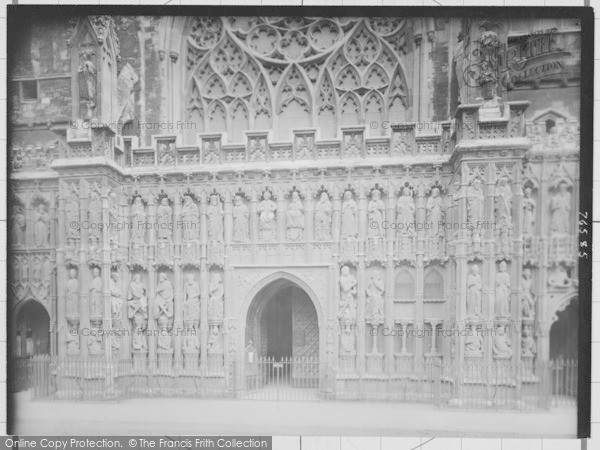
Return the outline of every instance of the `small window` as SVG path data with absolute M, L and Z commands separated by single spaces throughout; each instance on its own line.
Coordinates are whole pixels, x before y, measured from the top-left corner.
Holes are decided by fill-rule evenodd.
M 545 123 L 546 127 L 546 133 L 550 134 L 552 129 L 554 129 L 556 125 L 555 121 L 551 119 L 547 119 Z
M 27 81 L 21 81 L 22 100 L 26 101 L 37 100 L 38 98 L 38 94 L 37 81 L 33 80 Z

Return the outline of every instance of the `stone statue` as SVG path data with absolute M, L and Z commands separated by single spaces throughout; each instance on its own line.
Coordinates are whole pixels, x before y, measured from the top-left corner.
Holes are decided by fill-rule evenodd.
M 173 309 L 174 293 L 172 285 L 166 274 L 163 271 L 159 276 L 159 281 L 156 290 L 156 295 L 154 305 L 154 318 L 158 319 L 162 316 L 169 318 L 173 317 Z
M 385 219 L 385 205 L 381 198 L 381 192 L 376 188 L 372 193 L 372 198 L 369 202 L 367 207 L 368 221 L 367 232 L 369 237 L 385 237 L 385 231 L 383 228 L 383 222 Z
M 480 246 L 482 234 L 482 227 L 484 219 L 484 195 L 481 180 L 476 177 L 471 183 L 467 190 L 467 203 L 468 221 L 472 236 L 474 246 L 473 250 L 478 253 L 481 248 Z
M 91 355 L 99 355 L 103 353 L 102 344 L 102 337 L 101 332 L 99 327 L 93 326 L 89 331 L 87 341 L 89 353 Z
M 340 353 L 345 354 L 352 355 L 350 354 L 355 354 L 355 337 L 350 326 L 346 325 L 340 339 L 341 350 Z
M 169 317 L 165 313 L 161 313 L 158 317 L 158 332 L 157 345 L 159 349 L 166 350 L 171 350 L 171 337 L 169 333 Z
M 493 345 L 492 352 L 494 357 L 499 358 L 510 358 L 513 353 L 511 347 L 510 339 L 506 332 L 506 325 L 498 325 L 496 332 L 493 339 Z
M 245 243 L 249 242 L 249 211 L 242 198 L 239 194 L 235 196 L 233 211 L 233 242 L 240 243 Z
M 96 104 L 96 84 L 97 74 L 96 69 L 91 59 L 91 55 L 86 52 L 80 52 L 80 63 L 78 69 L 79 93 L 80 99 L 86 100 L 87 109 L 86 118 L 91 120 Z
M 535 299 L 534 295 L 532 291 L 532 285 L 531 270 L 528 268 L 524 268 L 523 271 L 521 284 L 522 296 L 521 300 L 522 314 L 522 318 L 533 319 L 535 315 Z
M 263 241 L 270 241 L 276 238 L 276 233 L 277 225 L 275 221 L 277 206 L 273 200 L 271 192 L 268 189 L 264 191 L 263 200 L 258 204 L 259 218 L 259 224 L 260 236 Z
M 402 195 L 398 198 L 396 207 L 397 209 L 397 221 L 398 233 L 407 235 L 408 234 L 413 235 L 415 230 L 415 205 L 411 189 L 406 186 L 402 190 Z
M 25 228 L 26 220 L 21 207 L 17 206 L 13 206 L 13 213 L 11 219 L 11 245 L 16 246 L 20 246 L 25 244 Z M 68 226 L 70 230 L 70 223 Z M 74 223 L 78 224 L 78 221 Z
M 68 245 L 75 246 L 76 241 L 80 240 L 80 211 L 79 198 L 76 192 L 70 189 L 65 201 L 65 215 L 68 229 L 67 233 Z
M 473 265 L 467 278 L 467 317 L 477 317 L 481 315 L 482 309 L 482 279 L 478 272 L 479 270 L 477 265 Z
M 246 360 L 249 364 L 253 364 L 256 351 L 254 344 L 252 339 L 250 339 L 245 349 L 246 359 Z
M 481 335 L 477 329 L 472 325 L 468 325 L 468 332 L 465 338 L 465 356 L 470 357 L 476 357 L 481 356 L 483 340 Z
M 93 276 L 92 280 L 89 287 L 89 293 L 90 315 L 92 317 L 102 317 L 104 308 L 103 309 L 102 288 L 102 281 L 100 276 L 100 272 L 99 268 L 95 267 L 92 272 Z
M 286 215 L 287 239 L 291 241 L 298 241 L 302 239 L 304 227 L 304 207 L 298 192 L 293 190 L 291 200 L 287 208 Z
M 200 349 L 200 344 L 197 331 L 195 327 L 190 327 L 186 329 L 185 336 L 183 339 L 182 347 L 184 352 L 193 353 Z
M 188 273 L 186 282 L 184 287 L 185 297 L 183 308 L 183 317 L 184 321 L 196 322 L 200 316 L 200 286 L 196 281 L 193 273 Z
M 158 232 L 158 239 L 162 239 L 167 241 L 171 241 L 172 231 L 172 208 L 170 207 L 168 198 L 164 197 L 161 201 L 161 203 L 157 210 Z
M 571 209 L 571 195 L 567 188 L 567 183 L 563 181 L 559 183 L 557 193 L 552 198 L 550 202 L 551 219 L 550 224 L 552 235 L 561 234 L 570 234 L 570 223 L 571 219 L 570 215 Z
M 499 253 L 506 255 L 510 255 L 510 242 L 509 238 L 512 227 L 512 192 L 509 184 L 507 178 L 503 177 L 499 179 L 494 196 L 495 225 L 498 238 L 496 245 Z
M 220 332 L 218 325 L 213 325 L 208 339 L 208 353 L 222 353 L 223 351 Z
M 372 272 L 366 291 L 366 294 L 368 299 L 367 322 L 373 324 L 381 324 L 384 320 L 384 302 L 383 295 L 385 286 L 380 274 L 377 272 Z
M 339 282 L 340 288 L 340 316 L 343 323 L 350 324 L 356 322 L 356 308 L 357 306 L 355 297 L 357 292 L 357 279 L 351 274 L 348 266 L 342 266 Z
M 208 222 L 207 224 L 208 238 L 209 242 L 223 242 L 224 237 L 223 228 L 223 206 L 220 197 L 216 194 L 212 194 L 207 209 Z
M 496 316 L 501 317 L 510 317 L 510 295 L 511 285 L 510 276 L 507 272 L 507 265 L 505 261 L 502 261 L 499 266 L 499 271 L 495 277 L 495 308 Z
M 428 199 L 426 207 L 427 215 L 427 236 L 434 236 L 443 235 L 444 231 L 444 211 L 442 199 L 440 196 L 439 188 L 435 187 L 431 189 L 431 194 Z
M 223 320 L 224 296 L 223 283 L 221 274 L 217 272 L 213 272 L 210 277 L 209 286 L 209 297 L 208 312 L 209 322 L 214 323 L 221 323 Z
M 143 244 L 145 241 L 146 219 L 146 215 L 143 203 L 141 197 L 137 196 L 134 201 L 131 208 L 131 217 L 132 221 L 131 226 L 131 239 L 132 243 Z
M 48 245 L 49 241 L 49 232 L 50 234 L 49 222 L 50 220 L 48 212 L 46 210 L 46 204 L 40 203 L 37 208 L 34 219 L 35 220 L 34 231 L 34 242 L 37 247 L 44 247 Z
M 147 305 L 148 307 L 146 289 L 142 283 L 140 273 L 135 273 L 129 287 L 128 300 L 128 315 L 130 319 L 139 316 L 143 318 L 147 318 Z
M 353 197 L 353 193 L 347 190 L 344 194 L 342 206 L 342 216 L 341 235 L 342 239 L 356 238 L 358 231 L 358 210 L 357 205 Z
M 322 192 L 319 200 L 315 206 L 315 210 L 314 214 L 315 220 L 315 239 L 320 240 L 331 240 L 332 209 L 332 205 L 327 192 Z
M 79 317 L 79 282 L 77 278 L 77 273 L 75 269 L 69 269 L 69 279 L 66 284 L 65 291 L 65 300 L 67 313 L 67 317 L 71 318 L 75 318 Z
M 147 339 L 144 328 L 144 319 L 142 315 L 137 314 L 133 316 L 134 330 L 132 341 L 132 346 L 133 350 L 142 351 L 147 350 Z M 136 275 L 139 276 L 139 274 Z
M 88 236 L 91 244 L 98 246 L 102 239 L 102 227 L 103 223 L 102 216 L 102 201 L 100 195 L 96 189 L 91 190 L 88 208 Z
M 522 335 L 521 344 L 521 355 L 524 357 L 534 357 L 537 352 L 537 348 L 535 340 L 532 335 L 531 328 L 529 327 L 524 327 Z
M 66 344 L 67 355 L 74 355 L 78 354 L 80 349 L 79 336 L 79 330 L 76 328 L 71 328 L 67 331 L 65 340 Z
M 111 275 L 109 287 L 111 299 L 111 315 L 113 319 L 117 319 L 121 318 L 123 301 L 122 294 L 121 290 L 119 286 L 119 277 L 117 272 L 113 272 Z
M 199 238 L 199 213 L 198 206 L 194 202 L 191 196 L 185 195 L 183 198 L 183 202 L 181 214 L 183 227 L 182 237 L 184 241 L 197 241 Z
M 536 204 L 535 200 L 531 197 L 532 193 L 531 188 L 527 187 L 524 189 L 523 208 L 523 234 L 529 236 L 534 235 L 535 215 Z

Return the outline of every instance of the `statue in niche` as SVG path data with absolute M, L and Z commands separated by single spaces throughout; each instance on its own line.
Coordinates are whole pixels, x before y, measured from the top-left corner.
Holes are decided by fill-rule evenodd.
M 69 279 L 66 284 L 65 289 L 65 300 L 67 313 L 67 317 L 71 318 L 75 318 L 79 317 L 79 282 L 77 278 L 77 273 L 75 269 L 69 269 Z
M 90 120 L 93 116 L 93 111 L 96 105 L 96 84 L 97 74 L 96 69 L 91 59 L 93 53 L 85 52 L 80 52 L 80 63 L 78 69 L 79 91 L 80 100 L 81 99 L 86 101 L 87 109 L 86 118 Z
M 67 355 L 75 355 L 79 353 L 80 348 L 79 337 L 79 333 L 77 328 L 70 328 L 66 334 L 66 345 Z
M 169 318 L 166 314 L 161 314 L 158 318 L 158 337 L 157 342 L 158 348 L 163 350 L 167 350 L 171 349 L 171 337 L 169 334 Z
M 277 205 L 273 202 L 271 193 L 268 189 L 264 191 L 263 200 L 258 204 L 259 218 L 259 224 L 260 236 L 263 241 L 270 241 L 276 238 L 276 230 L 277 226 L 275 218 L 275 213 L 277 209 Z
M 523 235 L 530 236 L 534 235 L 535 215 L 536 204 L 535 200 L 531 197 L 532 193 L 531 188 L 527 187 L 524 189 L 523 208 Z
M 223 312 L 224 304 L 223 306 L 224 295 L 223 282 L 221 274 L 217 272 L 213 272 L 210 277 L 209 286 L 209 294 L 208 315 L 210 323 L 221 323 L 223 320 Z
M 233 210 L 232 212 L 233 216 L 233 242 L 240 243 L 245 243 L 249 242 L 249 211 L 241 195 L 235 195 Z
M 495 307 L 497 317 L 510 317 L 510 292 L 511 286 L 510 276 L 507 272 L 507 265 L 505 261 L 502 261 L 499 266 L 499 271 L 495 277 Z
M 467 303 L 466 308 L 468 317 L 477 317 L 481 315 L 482 309 L 482 280 L 479 274 L 479 270 L 477 265 L 473 265 L 467 278 Z
M 148 349 L 147 341 L 147 337 L 145 333 L 144 326 L 144 318 L 140 315 L 137 314 L 133 316 L 134 329 L 132 341 L 132 346 L 133 350 L 140 351 L 144 351 Z
M 299 194 L 296 190 L 292 192 L 291 200 L 287 208 L 286 214 L 287 236 L 288 240 L 293 241 L 298 241 L 302 239 L 304 227 L 304 208 Z
M 532 291 L 532 283 L 531 270 L 528 268 L 524 268 L 523 271 L 521 284 L 522 296 L 521 300 L 522 318 L 533 319 L 535 315 L 535 297 Z
M 197 351 L 200 347 L 200 341 L 199 343 L 198 333 L 195 326 L 186 328 L 185 335 L 183 339 L 182 347 L 184 352 L 192 353 Z
M 25 244 L 25 228 L 26 220 L 24 215 L 20 206 L 13 206 L 13 213 L 11 219 L 11 245 L 16 246 L 20 246 Z M 78 221 L 74 223 L 78 225 Z M 71 226 L 69 223 L 69 230 Z
M 482 231 L 484 216 L 484 195 L 481 180 L 476 177 L 471 183 L 467 190 L 467 203 L 468 221 L 472 236 L 473 246 L 473 251 L 477 253 L 481 251 L 481 245 Z
M 172 231 L 172 208 L 170 207 L 168 198 L 164 197 L 161 201 L 161 203 L 157 210 L 158 230 L 158 239 L 160 240 L 171 241 Z
M 342 334 L 340 338 L 341 352 L 339 353 L 350 355 L 355 354 L 355 337 L 350 326 L 346 325 Z
M 132 220 L 131 231 L 131 243 L 142 244 L 145 242 L 146 219 L 146 215 L 144 205 L 141 197 L 137 196 L 134 201 L 131 208 L 131 216 Z
M 366 291 L 368 301 L 367 316 L 367 322 L 374 324 L 379 324 L 384 322 L 384 302 L 383 295 L 385 287 L 380 273 L 377 272 L 373 272 L 369 280 Z
M 208 339 L 208 353 L 222 353 L 223 351 L 221 340 L 221 336 L 219 328 L 217 325 L 213 325 Z
M 67 235 L 67 242 L 69 246 L 75 247 L 80 238 L 80 228 L 79 224 L 80 218 L 80 214 L 79 197 L 75 191 L 71 189 L 66 198 L 65 205 L 65 214 L 68 228 Z
M 351 274 L 348 266 L 343 266 L 341 270 L 339 282 L 340 288 L 340 316 L 343 323 L 354 323 L 356 320 L 356 310 L 357 306 L 355 297 L 357 292 L 357 279 Z
M 92 272 L 93 277 L 89 287 L 89 293 L 90 315 L 92 317 L 102 317 L 104 308 L 103 309 L 102 288 L 102 281 L 100 276 L 100 272 L 99 268 L 95 267 Z
M 146 294 L 146 289 L 141 280 L 141 275 L 137 272 L 133 277 L 129 287 L 128 300 L 128 317 L 131 318 L 139 317 L 143 318 L 147 318 L 147 306 L 148 304 Z
M 99 355 L 103 353 L 102 344 L 102 337 L 100 327 L 94 326 L 89 330 L 88 341 L 88 349 L 90 355 Z
M 92 246 L 98 246 L 102 239 L 102 203 L 100 195 L 96 190 L 91 190 L 88 208 L 88 219 L 89 223 L 88 232 L 90 242 Z
M 185 301 L 183 307 L 183 315 L 184 321 L 189 321 L 194 322 L 198 320 L 200 316 L 200 286 L 196 281 L 193 273 L 188 273 L 186 282 L 184 287 L 185 297 Z
M 531 327 L 526 326 L 523 330 L 521 342 L 521 355 L 524 357 L 534 357 L 537 352 L 537 348 L 535 340 L 532 335 Z
M 558 265 L 549 275 L 547 283 L 549 287 L 556 288 L 560 288 L 577 287 L 579 281 L 570 278 L 569 274 L 566 269 L 562 265 Z
M 208 232 L 208 238 L 209 242 L 223 242 L 223 206 L 220 197 L 216 194 L 212 194 L 210 197 L 209 204 L 207 210 L 208 222 L 207 226 Z
M 481 333 L 476 329 L 474 325 L 470 324 L 468 327 L 468 331 L 465 337 L 465 356 L 470 357 L 477 357 L 481 356 L 482 350 L 483 339 Z
M 498 325 L 493 340 L 493 345 L 492 352 L 494 357 L 499 358 L 510 358 L 513 353 L 511 347 L 510 337 L 506 333 L 506 325 Z
M 571 216 L 570 218 L 571 206 L 571 195 L 567 188 L 567 182 L 561 181 L 558 185 L 558 190 L 551 199 L 550 203 L 551 219 L 551 231 L 552 235 L 569 234 L 570 230 L 570 224 Z
M 385 219 L 385 205 L 381 197 L 381 193 L 379 189 L 374 189 L 372 193 L 372 198 L 369 202 L 367 208 L 368 220 L 368 224 L 367 228 L 369 237 L 375 238 L 384 237 L 385 231 L 383 228 L 383 222 Z
M 174 293 L 172 285 L 165 272 L 159 273 L 159 281 L 156 290 L 156 295 L 154 305 L 154 318 L 159 319 L 164 316 L 169 319 L 173 316 L 173 309 Z
M 46 210 L 46 204 L 40 203 L 37 208 L 34 218 L 35 222 L 34 229 L 34 242 L 37 247 L 44 247 L 48 245 L 49 241 L 49 236 L 50 230 L 49 226 L 50 220 L 48 212 Z
M 109 284 L 109 288 L 111 299 L 110 306 L 111 304 L 111 315 L 113 319 L 121 319 L 123 301 L 122 294 L 119 284 L 119 277 L 117 272 L 112 272 Z
M 318 240 L 331 240 L 332 209 L 332 205 L 327 192 L 322 192 L 320 196 L 319 200 L 315 206 L 315 238 Z
M 174 164 L 174 152 L 173 148 L 174 144 L 172 143 L 163 143 L 165 142 L 159 144 L 159 157 L 160 165 L 170 165 Z
M 398 198 L 396 208 L 397 206 L 397 224 L 400 234 L 414 234 L 415 210 L 415 205 L 411 189 L 407 186 L 402 189 L 402 195 Z
M 495 209 L 495 222 L 496 232 L 499 239 L 496 243 L 498 250 L 498 252 L 508 256 L 510 252 L 510 243 L 509 238 L 512 225 L 512 193 L 511 188 L 506 177 L 499 178 L 494 197 Z
M 358 229 L 358 210 L 357 205 L 353 197 L 353 193 L 349 190 L 344 193 L 342 207 L 342 218 L 341 235 L 342 239 L 354 239 L 357 237 Z
M 185 195 L 183 198 L 183 202 L 181 215 L 183 224 L 184 224 L 182 236 L 184 241 L 197 241 L 199 237 L 199 213 L 198 206 L 194 202 L 191 196 Z
M 445 253 L 443 245 L 444 233 L 444 212 L 443 203 L 441 198 L 439 189 L 435 187 L 432 189 L 426 205 L 426 213 L 427 221 L 426 226 L 427 246 L 428 250 L 427 253 L 429 258 L 443 257 Z

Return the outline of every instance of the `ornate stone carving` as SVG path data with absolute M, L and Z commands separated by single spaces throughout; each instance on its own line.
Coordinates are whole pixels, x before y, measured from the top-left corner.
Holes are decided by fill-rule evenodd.
M 481 243 L 483 231 L 484 219 L 484 196 L 481 179 L 475 177 L 472 181 L 467 190 L 467 205 L 469 229 L 470 229 L 473 248 L 474 253 L 481 253 Z
M 120 319 L 122 314 L 123 298 L 122 292 L 119 285 L 119 276 L 117 272 L 112 272 L 109 284 L 110 296 L 110 303 L 111 315 L 113 319 Z
M 521 341 L 521 353 L 522 357 L 527 358 L 532 358 L 536 355 L 537 351 L 537 346 L 534 338 L 532 335 L 531 326 L 524 326 Z
M 374 327 L 384 322 L 384 302 L 383 295 L 385 288 L 381 275 L 378 271 L 374 271 L 371 275 L 366 289 L 367 303 L 368 305 L 367 310 L 366 321 Z
M 506 328 L 507 326 L 503 324 L 499 324 L 496 329 L 495 334 L 493 338 L 493 343 L 492 352 L 494 358 L 503 359 L 507 359 L 511 358 L 513 353 L 509 336 L 507 335 Z
M 468 324 L 467 327 L 467 333 L 465 339 L 465 357 L 469 358 L 482 356 L 482 352 L 483 338 L 481 334 L 474 324 Z
M 90 245 L 90 249 L 95 248 L 99 248 L 102 241 L 102 202 L 100 192 L 100 188 L 96 183 L 92 183 L 91 185 L 87 216 L 89 225 L 88 230 L 88 237 Z
M 298 192 L 294 190 L 291 195 L 291 200 L 287 207 L 286 216 L 287 239 L 291 241 L 298 241 L 302 239 L 305 224 L 304 221 L 304 208 L 302 201 Z
M 404 186 L 401 190 L 401 194 L 397 201 L 396 206 L 397 216 L 396 214 L 397 232 L 397 244 L 396 259 L 401 260 L 407 260 L 412 261 L 414 257 L 415 216 L 415 203 L 413 197 L 413 193 L 410 187 Z
M 331 240 L 332 209 L 332 205 L 327 192 L 323 191 L 320 195 L 319 199 L 315 207 L 314 218 L 315 222 L 314 237 L 318 240 Z
M 356 301 L 357 285 L 357 279 L 351 274 L 348 266 L 342 266 L 340 273 L 339 283 L 340 289 L 340 297 L 339 316 L 343 325 L 352 325 L 356 323 L 356 315 L 357 305 Z
M 510 317 L 510 307 L 511 285 L 510 275 L 507 272 L 507 265 L 505 261 L 502 261 L 499 266 L 499 271 L 495 276 L 495 313 L 497 317 Z
M 529 187 L 525 187 L 523 190 L 524 194 L 523 201 L 523 235 L 527 236 L 531 236 L 535 234 L 534 230 L 535 222 L 536 206 L 536 201 L 532 197 L 532 189 Z
M 495 218 L 496 250 L 497 255 L 504 258 L 510 257 L 510 239 L 512 227 L 512 194 L 509 180 L 505 177 L 501 177 L 498 181 L 494 197 L 495 203 L 494 208 Z
M 22 206 L 18 205 L 14 205 L 12 209 L 12 215 L 10 221 L 10 244 L 15 247 L 17 247 L 25 245 L 25 231 L 26 221 Z
M 346 324 L 343 329 L 343 332 L 340 338 L 340 353 L 346 355 L 352 355 L 356 354 L 355 347 L 355 335 L 350 325 Z
M 527 319 L 532 320 L 535 316 L 535 295 L 532 290 L 532 286 L 531 269 L 525 267 L 522 274 L 521 289 L 521 305 L 522 315 L 523 319 Z
M 187 323 L 196 323 L 200 317 L 200 286 L 196 281 L 193 273 L 188 273 L 184 289 L 185 299 L 183 303 L 183 320 Z
M 207 210 L 208 221 L 207 225 L 208 233 L 208 240 L 212 243 L 214 242 L 223 243 L 223 206 L 220 198 L 218 194 L 211 194 Z
M 236 195 L 234 200 L 233 213 L 233 242 L 238 243 L 247 243 L 250 241 L 249 230 L 249 210 L 241 195 Z
M 550 210 L 551 214 L 550 229 L 552 235 L 569 234 L 571 229 L 570 223 L 571 219 L 571 193 L 569 192 L 567 183 L 563 181 L 558 184 L 557 190 L 551 198 L 550 203 Z
M 426 257 L 428 261 L 437 260 L 445 260 L 446 256 L 445 243 L 445 234 L 444 230 L 445 214 L 442 198 L 440 196 L 440 192 L 439 188 L 435 187 L 431 191 L 431 195 L 428 197 L 426 207 L 426 230 L 427 248 Z
M 47 247 L 49 243 L 50 227 L 50 217 L 45 204 L 41 202 L 37 207 L 34 217 L 35 222 L 34 229 L 34 242 L 36 247 Z
M 381 191 L 375 188 L 372 192 L 372 197 L 367 206 L 368 222 L 367 233 L 370 238 L 383 238 L 385 234 L 385 231 L 383 227 L 383 223 L 385 219 L 385 205 L 381 197 Z
M 147 298 L 147 292 L 145 287 L 142 282 L 140 273 L 136 273 L 133 278 L 130 284 L 127 300 L 128 306 L 128 317 L 131 319 L 140 318 L 142 321 L 148 318 L 148 313 L 147 309 L 148 305 Z
M 185 195 L 183 198 L 183 202 L 181 214 L 181 218 L 183 227 L 182 237 L 184 241 L 191 242 L 195 242 L 199 240 L 199 212 L 198 207 L 194 202 L 191 196 Z
M 209 289 L 209 296 L 208 313 L 209 323 L 214 324 L 220 324 L 223 322 L 224 302 L 224 295 L 223 282 L 221 274 L 217 272 L 213 272 L 210 276 Z
M 169 198 L 163 197 L 161 201 L 160 205 L 157 210 L 158 234 L 158 239 L 167 242 L 171 242 L 173 229 L 172 228 L 172 220 L 173 214 L 171 206 L 169 204 Z
M 69 269 L 69 279 L 65 286 L 65 298 L 67 318 L 72 319 L 78 320 L 80 315 L 79 290 L 79 281 L 77 278 L 77 271 L 74 269 Z
M 174 294 L 173 287 L 165 272 L 159 274 L 159 280 L 156 289 L 156 296 L 154 302 L 153 318 L 158 321 L 159 334 L 157 342 L 159 348 L 166 350 L 171 348 L 171 338 L 168 331 L 172 323 L 174 300 Z
M 102 296 L 102 281 L 100 275 L 100 269 L 95 266 L 92 270 L 92 280 L 89 286 L 89 297 L 90 313 L 90 317 L 95 318 L 101 319 L 103 317 L 104 309 L 104 304 Z
M 477 265 L 473 265 L 467 278 L 467 304 L 466 311 L 468 317 L 477 317 L 481 316 L 482 308 L 482 280 L 479 274 L 479 269 Z
M 259 233 L 261 241 L 269 242 L 277 238 L 277 228 L 276 215 L 277 205 L 272 199 L 272 192 L 267 188 L 263 193 L 263 200 L 258 204 L 259 220 Z
M 86 111 L 85 118 L 90 119 L 92 118 L 96 107 L 96 93 L 97 71 L 92 59 L 95 55 L 94 51 L 89 50 L 87 51 L 81 51 L 79 55 L 80 61 L 78 69 L 77 68 L 79 79 L 79 93 L 80 99 L 86 101 Z

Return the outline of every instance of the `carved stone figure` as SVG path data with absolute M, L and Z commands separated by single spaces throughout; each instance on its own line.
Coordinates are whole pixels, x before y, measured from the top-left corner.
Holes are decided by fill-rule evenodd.
M 13 246 L 20 246 L 25 244 L 25 228 L 26 220 L 24 215 L 20 206 L 13 206 L 13 213 L 11 219 L 11 240 L 10 244 Z
M 524 357 L 534 357 L 537 352 L 537 346 L 535 340 L 532 335 L 531 328 L 529 327 L 524 327 L 522 335 L 521 344 L 521 355 Z
M 240 195 L 236 195 L 235 197 L 233 209 L 233 242 L 240 243 L 245 243 L 249 242 L 249 211 L 243 199 Z
M 146 219 L 146 215 L 143 203 L 141 197 L 137 196 L 134 201 L 131 208 L 131 243 L 143 244 L 145 241 Z
M 511 188 L 506 177 L 499 178 L 494 197 L 495 221 L 496 234 L 498 238 L 497 244 L 498 253 L 508 256 L 510 252 L 510 232 L 512 228 L 512 193 Z
M 166 197 L 161 200 L 161 203 L 157 210 L 158 232 L 158 238 L 166 241 L 170 241 L 172 236 L 172 209 L 169 204 L 169 201 Z
M 65 299 L 67 314 L 68 318 L 79 318 L 79 281 L 77 278 L 77 273 L 75 269 L 69 269 L 69 279 L 66 284 L 65 289 Z
M 182 237 L 184 241 L 197 241 L 199 238 L 199 213 L 198 206 L 194 202 L 191 196 L 185 195 L 183 199 L 182 209 L 181 214 L 183 226 Z
M 159 144 L 159 159 L 160 165 L 170 165 L 174 164 L 174 156 L 173 143 L 163 143 L 165 142 Z
M 342 334 L 340 338 L 340 347 L 341 345 L 340 353 L 350 355 L 355 353 L 355 337 L 350 326 L 346 325 Z
M 405 186 L 402 190 L 402 195 L 398 198 L 396 207 L 397 209 L 397 225 L 399 234 L 414 234 L 415 229 L 414 225 L 415 219 L 415 205 L 411 189 Z
M 351 274 L 348 266 L 343 266 L 341 270 L 339 282 L 340 288 L 340 317 L 343 323 L 348 324 L 353 324 L 356 320 L 356 308 L 357 306 L 355 297 L 357 292 L 357 279 Z
M 183 339 L 182 347 L 184 352 L 192 353 L 197 351 L 200 347 L 200 342 L 198 337 L 198 333 L 195 327 L 190 327 L 186 329 L 185 335 Z
M 222 353 L 223 351 L 221 335 L 218 325 L 212 325 L 211 330 L 208 341 L 208 353 Z
M 216 194 L 212 194 L 207 209 L 208 222 L 207 224 L 208 238 L 209 242 L 223 242 L 223 206 L 220 197 Z
M 522 313 L 522 317 L 528 319 L 533 319 L 535 315 L 535 299 L 534 295 L 532 291 L 532 285 L 531 270 L 528 268 L 524 268 L 523 271 L 521 285 L 522 294 L 521 301 Z
M 80 63 L 78 68 L 79 84 L 79 93 L 80 99 L 85 100 L 87 109 L 86 111 L 85 118 L 90 119 L 93 117 L 93 111 L 96 106 L 96 83 L 97 75 L 95 66 L 91 60 L 92 55 L 88 52 L 80 52 Z
M 385 205 L 381 197 L 381 192 L 376 188 L 372 193 L 372 198 L 369 202 L 367 207 L 368 223 L 367 229 L 369 237 L 385 237 L 385 231 L 383 228 L 383 223 L 385 219 Z
M 91 245 L 98 246 L 102 239 L 102 227 L 103 223 L 102 218 L 102 201 L 100 195 L 96 189 L 91 190 L 88 208 L 88 235 Z
M 468 221 L 471 232 L 473 243 L 473 251 L 478 253 L 481 249 L 481 242 L 483 227 L 482 229 L 484 218 L 484 195 L 481 180 L 476 177 L 471 183 L 467 190 L 467 199 Z
M 481 335 L 477 329 L 472 325 L 468 325 L 468 331 L 465 337 L 465 356 L 470 357 L 477 357 L 481 356 L 482 350 L 483 339 Z
M 121 318 L 122 310 L 123 303 L 122 292 L 119 285 L 119 277 L 117 272 L 113 272 L 111 275 L 109 287 L 111 299 L 111 315 L 113 319 L 117 319 Z
M 479 270 L 477 265 L 473 265 L 467 278 L 467 316 L 472 317 L 477 317 L 481 315 L 482 307 L 482 280 L 479 274 Z
M 128 314 L 129 318 L 140 317 L 144 319 L 148 317 L 147 312 L 147 308 L 148 304 L 147 299 L 146 289 L 141 280 L 141 275 L 137 272 L 133 277 L 129 287 L 128 300 Z
M 174 293 L 172 285 L 166 274 L 163 271 L 159 276 L 159 281 L 156 290 L 156 295 L 154 303 L 154 318 L 158 319 L 163 316 L 169 318 L 173 318 L 173 309 Z
M 147 350 L 148 347 L 147 342 L 147 337 L 145 333 L 144 324 L 144 317 L 140 314 L 135 314 L 133 317 L 134 329 L 132 341 L 132 346 L 133 350 L 140 351 Z
M 164 350 L 171 350 L 171 337 L 169 333 L 169 328 L 170 322 L 169 318 L 165 313 L 161 313 L 158 317 L 158 334 L 157 345 L 159 349 Z
M 513 353 L 509 336 L 506 333 L 506 325 L 498 325 L 493 339 L 493 343 L 492 352 L 494 357 L 499 358 L 510 358 Z
M 314 216 L 315 218 L 315 230 L 314 235 L 316 240 L 331 240 L 332 209 L 332 205 L 327 192 L 322 192 L 320 196 L 319 200 L 315 206 Z
M 342 206 L 342 216 L 341 235 L 342 239 L 351 239 L 357 237 L 358 229 L 358 210 L 357 205 L 353 197 L 353 193 L 350 191 L 345 191 Z
M 499 271 L 495 277 L 495 312 L 498 317 L 510 317 L 510 294 L 511 286 L 510 276 L 507 272 L 507 266 L 506 262 L 502 261 L 499 266 Z
M 570 218 L 571 206 L 571 195 L 567 188 L 567 183 L 563 181 L 559 183 L 558 190 L 551 199 L 550 204 L 551 217 L 550 226 L 552 235 L 561 234 L 570 234 L 570 224 L 571 216 Z
M 102 281 L 100 275 L 100 271 L 98 268 L 94 268 L 92 272 L 93 277 L 89 287 L 89 293 L 90 315 L 92 317 L 102 317 L 104 308 L 103 309 L 102 288 Z
M 34 219 L 35 219 L 34 232 L 34 242 L 37 247 L 44 247 L 48 245 L 50 228 L 49 227 L 49 220 L 50 220 L 48 212 L 46 210 L 46 204 L 40 203 L 37 208 Z
M 277 226 L 276 219 L 275 221 L 277 206 L 271 197 L 272 197 L 271 193 L 268 189 L 264 191 L 263 200 L 258 204 L 259 218 L 259 224 L 260 238 L 264 241 L 271 241 L 277 237 L 276 232 Z
M 92 325 L 92 327 L 90 328 L 87 340 L 89 354 L 95 356 L 103 354 L 102 343 L 102 337 L 100 329 L 97 325 Z
M 527 187 L 524 189 L 523 208 L 523 235 L 530 236 L 534 234 L 535 217 L 536 201 L 531 197 L 532 193 L 531 188 Z
M 426 229 L 427 243 L 427 255 L 428 259 L 439 258 L 443 258 L 445 255 L 444 240 L 444 212 L 443 203 L 441 198 L 439 189 L 434 186 L 427 201 L 426 209 L 427 219 Z
M 385 287 L 381 275 L 377 272 L 373 272 L 369 280 L 366 291 L 368 301 L 367 318 L 367 322 L 375 325 L 383 323 L 384 319 L 384 302 L 383 295 Z
M 74 355 L 78 354 L 80 349 L 79 336 L 79 330 L 76 328 L 71 328 L 67 330 L 65 342 L 66 344 L 67 355 Z
M 65 216 L 68 230 L 67 233 L 68 245 L 75 246 L 77 241 L 80 239 L 80 211 L 79 198 L 74 188 L 70 188 L 65 200 Z
M 186 282 L 184 287 L 185 295 L 185 300 L 183 306 L 183 317 L 184 321 L 196 322 L 200 316 L 200 286 L 196 281 L 193 273 L 188 273 Z
M 304 227 L 304 208 L 300 196 L 297 191 L 293 191 L 291 200 L 287 207 L 286 216 L 287 235 L 287 239 L 291 241 L 297 241 L 302 239 Z
M 213 272 L 210 277 L 209 286 L 209 299 L 208 310 L 209 322 L 214 323 L 222 323 L 223 319 L 224 297 L 223 282 L 221 274 L 217 272 Z

